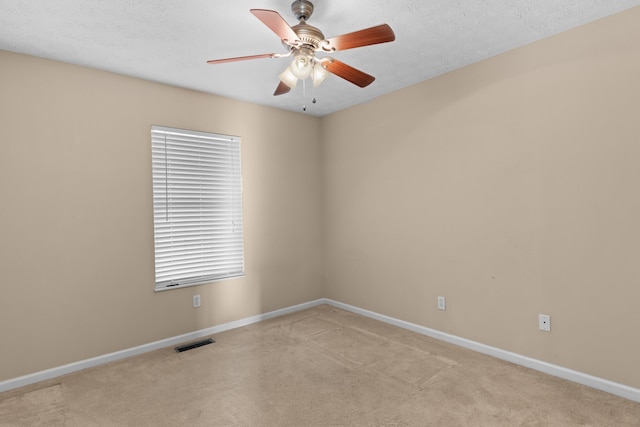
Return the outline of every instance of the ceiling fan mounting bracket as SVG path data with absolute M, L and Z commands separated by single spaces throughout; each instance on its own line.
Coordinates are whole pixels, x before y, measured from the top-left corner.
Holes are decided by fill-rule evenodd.
M 314 6 L 310 1 L 306 0 L 297 0 L 292 3 L 291 8 L 292 11 L 297 20 L 301 21 L 305 21 L 309 19 L 313 12 Z

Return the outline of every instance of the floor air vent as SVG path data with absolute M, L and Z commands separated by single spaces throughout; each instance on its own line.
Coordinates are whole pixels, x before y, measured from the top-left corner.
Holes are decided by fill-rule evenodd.
M 176 352 L 182 352 L 196 348 L 206 345 L 211 344 L 215 342 L 213 339 L 210 338 L 205 340 L 195 342 L 188 344 L 176 347 L 175 348 Z

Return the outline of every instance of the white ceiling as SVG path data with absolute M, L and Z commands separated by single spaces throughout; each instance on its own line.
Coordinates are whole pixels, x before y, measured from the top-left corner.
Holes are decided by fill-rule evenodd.
M 333 53 L 333 57 L 376 77 L 376 82 L 362 89 L 331 75 L 315 92 L 318 103 L 310 104 L 310 87 L 304 98 L 301 85 L 290 93 L 275 98 L 272 94 L 278 82 L 278 74 L 286 68 L 291 59 L 266 59 L 211 65 L 205 60 L 266 53 L 285 53 L 279 38 L 248 11 L 252 8 L 277 10 L 291 25 L 297 24 L 290 10 L 291 0 L 5 0 L 0 0 L 0 49 L 43 57 L 293 111 L 302 111 L 302 105 L 307 104 L 307 114 L 321 116 L 371 99 L 517 47 L 638 5 L 640 0 L 320 0 L 314 1 L 315 11 L 308 23 L 321 29 L 327 38 L 384 23 L 390 24 L 396 35 L 395 42 Z

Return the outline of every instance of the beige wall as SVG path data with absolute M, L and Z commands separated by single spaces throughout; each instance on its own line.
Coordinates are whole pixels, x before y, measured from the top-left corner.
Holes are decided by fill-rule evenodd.
M 333 299 L 635 387 L 640 387 L 638 326 L 640 226 L 638 110 L 640 63 L 640 7 L 525 47 L 321 119 L 281 111 L 64 64 L 0 52 L 0 279 L 0 381 L 326 296 Z M 149 130 L 151 123 L 242 136 L 247 278 L 154 294 Z M 552 333 L 537 331 L 537 313 L 552 315 Z M 436 295 L 447 296 L 446 312 L 435 309 Z M 204 306 L 193 310 L 190 296 L 201 293 Z
M 638 327 L 640 323 L 640 130 L 639 125 L 640 79 L 640 7 L 507 53 L 405 89 L 360 106 L 322 118 L 322 130 L 332 137 L 323 139 L 323 179 L 325 235 L 325 296 L 336 300 L 635 387 L 640 387 Z M 552 333 L 537 330 L 538 312 L 552 315 Z M 447 311 L 436 310 L 436 295 L 447 297 Z
M 319 119 L 102 72 L 0 51 L 0 381 L 320 298 L 320 205 Z M 150 128 L 154 124 L 242 136 L 246 264 L 246 277 L 208 285 L 154 293 Z M 192 309 L 192 294 L 202 296 L 202 308 Z

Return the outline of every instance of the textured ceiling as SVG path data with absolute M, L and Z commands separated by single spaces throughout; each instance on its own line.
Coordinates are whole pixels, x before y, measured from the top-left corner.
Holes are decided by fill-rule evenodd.
M 333 57 L 376 77 L 376 82 L 362 89 L 332 75 L 315 92 L 318 103 L 310 105 L 311 91 L 309 87 L 304 95 L 301 84 L 289 94 L 277 97 L 271 96 L 278 82 L 278 74 L 286 68 L 291 59 L 267 59 L 211 65 L 205 60 L 266 53 L 285 53 L 279 38 L 248 11 L 253 8 L 277 10 L 291 25 L 297 24 L 290 11 L 291 0 L 54 0 L 0 0 L 0 49 L 53 59 L 294 111 L 302 111 L 302 105 L 307 104 L 307 114 L 321 116 L 359 103 L 534 41 L 638 5 L 640 0 L 342 0 L 315 0 L 315 12 L 308 23 L 321 29 L 327 38 L 384 23 L 390 24 L 396 35 L 396 42 L 333 53 Z

